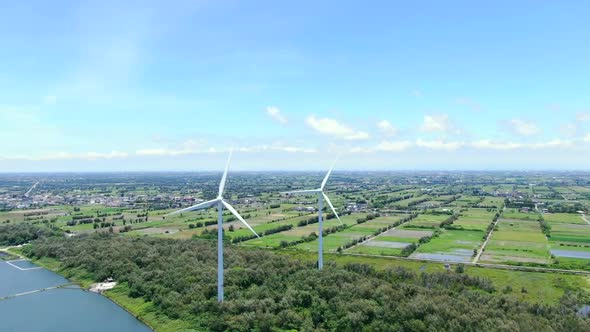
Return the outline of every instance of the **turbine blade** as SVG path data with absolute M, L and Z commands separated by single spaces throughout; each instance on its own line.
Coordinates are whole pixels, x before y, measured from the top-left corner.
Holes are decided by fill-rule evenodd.
M 333 212 L 340 223 L 342 226 L 343 224 L 338 215 L 334 207 L 329 198 L 326 194 L 322 192 L 322 194 L 325 200 L 328 204 Z
M 329 178 L 336 163 L 337 159 L 333 162 L 333 163 L 331 167 L 323 180 L 321 185 L 320 188 L 322 190 L 323 190 Z
M 283 192 L 280 194 L 295 195 L 309 195 L 317 193 L 321 191 L 318 189 L 315 189 L 311 190 L 299 190 L 287 192 Z
M 227 178 L 227 175 L 230 163 L 232 157 L 233 149 L 231 149 L 229 154 L 228 159 L 226 163 L 225 169 L 220 183 L 218 197 L 222 197 L 224 190 Z
M 200 203 L 183 209 L 175 211 L 166 215 L 167 216 L 177 214 L 184 212 L 199 210 L 205 209 L 210 207 L 215 204 L 220 200 L 216 199 Z
M 252 232 L 259 238 L 261 237 L 253 230 L 253 229 L 240 215 L 231 205 L 224 200 L 222 200 L 222 204 L 240 221 Z

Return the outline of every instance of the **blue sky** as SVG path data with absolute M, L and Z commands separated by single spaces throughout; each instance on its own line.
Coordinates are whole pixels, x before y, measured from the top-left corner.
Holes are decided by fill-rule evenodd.
M 324 169 L 337 154 L 340 169 L 587 169 L 590 138 L 590 22 L 587 17 L 590 6 L 586 1 L 551 2 L 525 1 L 474 2 L 470 1 L 226 1 L 52 1 L 13 1 L 0 4 L 0 39 L 2 43 L 0 74 L 0 172 L 31 171 L 211 170 L 221 168 L 229 146 L 237 150 L 234 169 Z

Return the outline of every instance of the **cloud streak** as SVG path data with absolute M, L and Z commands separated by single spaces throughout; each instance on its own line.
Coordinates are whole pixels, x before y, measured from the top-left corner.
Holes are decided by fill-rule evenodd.
M 306 120 L 307 125 L 315 131 L 321 134 L 330 136 L 346 140 L 365 140 L 369 138 L 369 134 L 365 132 L 356 130 L 346 125 L 342 124 L 336 120 L 328 118 L 318 118 L 314 115 L 310 115 Z
M 508 121 L 506 125 L 511 132 L 519 136 L 533 136 L 539 134 L 541 130 L 535 123 L 522 120 L 522 119 L 515 118 Z
M 380 120 L 376 125 L 377 127 L 384 135 L 389 136 L 394 136 L 398 133 L 398 129 L 392 124 L 387 120 Z
M 432 115 L 425 115 L 423 118 L 423 122 L 420 128 L 422 132 L 430 133 L 453 134 L 460 134 L 461 132 L 450 120 L 448 114 L 436 114 Z
M 283 125 L 287 124 L 288 120 L 282 113 L 278 107 L 272 106 L 270 106 L 266 108 L 266 114 L 275 121 Z

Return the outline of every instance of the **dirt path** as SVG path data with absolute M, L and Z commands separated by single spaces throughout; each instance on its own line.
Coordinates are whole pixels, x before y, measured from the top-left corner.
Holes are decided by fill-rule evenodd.
M 581 216 L 584 221 L 588 224 L 590 224 L 590 220 L 588 220 L 587 216 L 583 214 Z
M 487 245 L 492 236 L 494 229 L 501 218 L 500 217 L 493 223 L 493 227 L 492 229 L 487 236 L 486 239 L 480 248 L 477 254 L 474 258 L 472 262 L 472 263 L 477 264 Z M 503 211 L 506 209 L 504 208 L 502 211 Z

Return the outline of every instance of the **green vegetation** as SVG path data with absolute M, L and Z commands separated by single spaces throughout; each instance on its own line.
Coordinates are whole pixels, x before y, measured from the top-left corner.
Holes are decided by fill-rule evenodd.
M 387 266 L 373 267 L 375 260 L 367 259 L 367 264 L 358 264 L 358 257 L 339 256 L 337 265 L 331 263 L 320 273 L 309 260 L 273 254 L 266 251 L 229 247 L 226 253 L 226 301 L 221 305 L 216 302 L 215 289 L 215 243 L 203 240 L 182 241 L 151 238 L 136 238 L 104 235 L 69 239 L 55 237 L 38 240 L 24 250 L 26 254 L 35 258 L 59 260 L 61 272 L 81 279 L 98 281 L 112 276 L 121 284 L 107 294 L 154 327 L 162 326 L 162 331 L 187 329 L 221 331 L 325 330 L 336 331 L 380 330 L 440 330 L 453 331 L 476 330 L 543 330 L 568 331 L 589 329 L 590 322 L 576 314 L 577 305 L 587 300 L 581 293 L 567 291 L 557 304 L 541 306 L 521 302 L 510 292 L 504 293 L 487 278 L 476 276 L 478 268 L 465 268 L 463 273 L 447 272 L 416 273 L 406 268 Z M 568 283 L 568 278 L 563 278 L 562 285 Z
M 550 258 L 549 247 L 547 237 L 542 232 L 539 222 L 535 221 L 500 219 L 497 228 L 493 235 L 481 258 L 482 261 L 493 262 L 507 262 L 548 264 Z
M 53 235 L 57 233 L 57 231 L 48 227 L 35 225 L 27 223 L 22 223 L 18 224 L 12 224 L 0 225 L 0 246 L 11 246 L 23 244 L 41 237 L 46 236 Z

